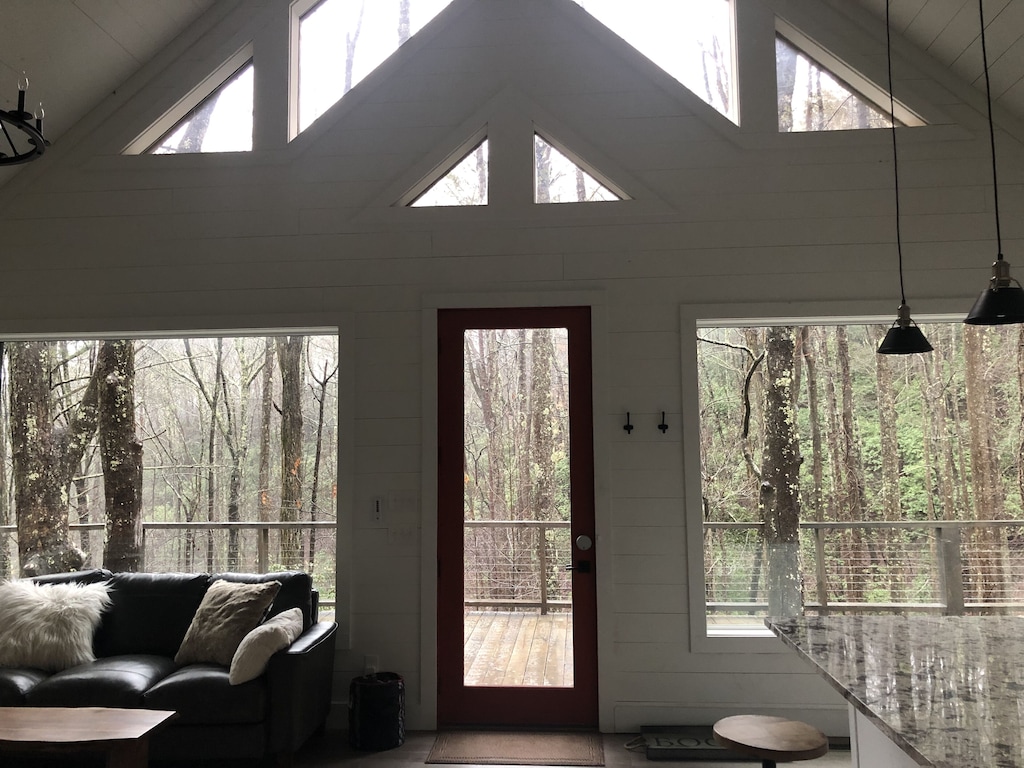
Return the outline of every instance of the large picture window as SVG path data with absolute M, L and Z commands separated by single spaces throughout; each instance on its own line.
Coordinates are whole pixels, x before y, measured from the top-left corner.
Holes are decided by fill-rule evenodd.
M 198 338 L 12 341 L 2 344 L 3 377 L 0 392 L 0 579 L 100 566 L 116 570 L 195 572 L 301 570 L 311 572 L 325 607 L 334 603 L 338 424 L 338 335 L 298 333 L 289 335 Z
M 936 350 L 928 355 L 891 356 L 875 354 L 888 326 L 867 324 L 723 326 L 698 323 L 696 348 L 700 428 L 700 459 L 706 620 L 709 631 L 724 633 L 762 624 L 765 615 L 908 612 L 952 613 L 1019 612 L 1024 606 L 1024 468 L 1020 449 L 1024 426 L 1024 333 L 1019 326 L 982 327 L 953 322 L 927 324 L 926 334 Z

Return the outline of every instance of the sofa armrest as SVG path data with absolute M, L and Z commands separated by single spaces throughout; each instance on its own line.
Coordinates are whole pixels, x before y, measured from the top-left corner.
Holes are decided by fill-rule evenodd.
M 313 624 L 288 648 L 273 655 L 268 663 L 267 672 L 269 719 L 268 748 L 271 753 L 290 753 L 299 748 L 313 733 L 324 725 L 331 705 L 337 626 L 335 622 L 322 621 Z

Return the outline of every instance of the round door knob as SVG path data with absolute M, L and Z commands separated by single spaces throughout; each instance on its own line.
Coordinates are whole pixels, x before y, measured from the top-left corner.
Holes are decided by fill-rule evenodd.
M 576 546 L 579 550 L 584 551 L 590 550 L 593 545 L 593 540 L 587 535 L 578 535 L 575 541 Z

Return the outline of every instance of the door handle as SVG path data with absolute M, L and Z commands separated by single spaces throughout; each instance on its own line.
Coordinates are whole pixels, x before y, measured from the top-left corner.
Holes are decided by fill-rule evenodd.
M 591 569 L 591 562 L 587 560 L 581 560 L 574 564 L 569 564 L 564 567 L 565 571 L 573 571 L 581 573 L 590 573 Z

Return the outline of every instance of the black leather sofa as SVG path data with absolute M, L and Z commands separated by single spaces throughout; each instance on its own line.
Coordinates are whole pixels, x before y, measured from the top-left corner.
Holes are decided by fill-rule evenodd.
M 93 640 L 96 661 L 51 674 L 37 669 L 0 668 L 0 706 L 92 706 L 173 710 L 178 713 L 171 725 L 153 736 L 149 751 L 153 761 L 223 759 L 272 760 L 287 767 L 294 752 L 315 732 L 324 728 L 330 706 L 337 624 L 317 620 L 317 597 L 308 574 L 301 572 L 246 574 L 113 573 L 102 568 L 74 573 L 37 577 L 36 582 L 109 582 L 111 605 L 104 613 Z M 304 631 L 291 646 L 274 654 L 262 676 L 239 685 L 229 685 L 228 667 L 206 663 L 177 666 L 173 659 L 208 586 L 216 579 L 250 583 L 278 581 L 282 584 L 267 617 L 297 606 L 302 612 Z

